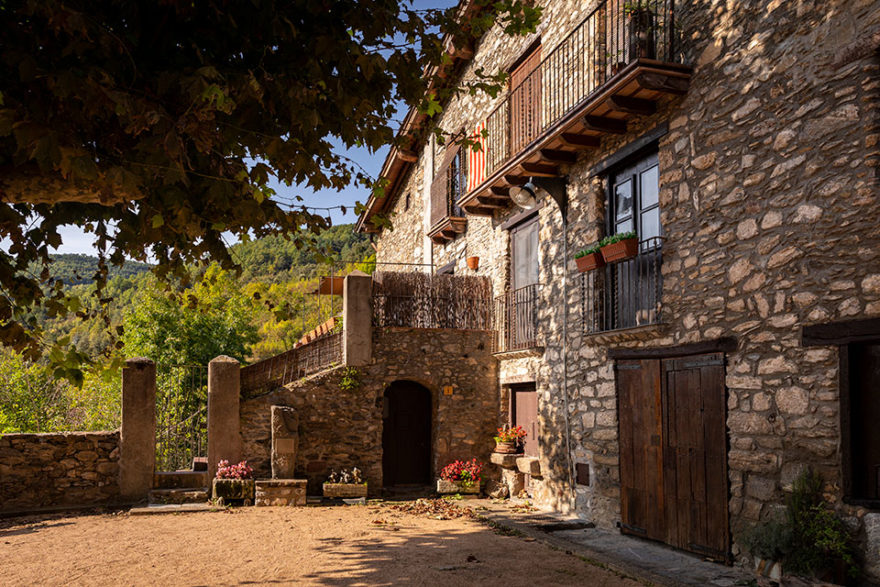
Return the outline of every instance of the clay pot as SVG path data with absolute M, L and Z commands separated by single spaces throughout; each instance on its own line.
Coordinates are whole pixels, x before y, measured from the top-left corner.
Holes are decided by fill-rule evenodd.
M 622 261 L 636 256 L 638 252 L 638 239 L 634 237 L 601 247 L 600 251 L 605 262 L 609 263 Z
M 602 253 L 592 253 L 575 259 L 578 271 L 582 273 L 603 267 L 606 263 L 601 254 Z
M 477 256 L 470 256 L 472 257 L 467 257 L 466 262 L 469 269 L 473 270 L 477 270 L 479 266 L 479 262 L 480 258 Z

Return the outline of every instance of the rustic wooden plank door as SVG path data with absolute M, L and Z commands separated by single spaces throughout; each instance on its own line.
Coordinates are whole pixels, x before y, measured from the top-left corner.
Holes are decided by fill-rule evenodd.
M 619 361 L 616 367 L 619 404 L 621 498 L 622 532 L 665 542 L 665 508 L 662 460 L 662 431 L 661 394 L 659 360 L 634 360 L 630 361 Z
M 718 560 L 727 560 L 729 550 L 726 415 L 723 354 L 711 354 L 676 359 L 619 361 L 616 367 L 619 404 L 621 499 L 622 532 L 656 540 Z
M 510 74 L 510 86 L 511 90 L 509 103 L 510 119 L 511 155 L 518 152 L 541 133 L 542 89 L 541 71 L 536 71 L 541 61 L 541 47 L 537 46 Z
M 511 389 L 513 408 L 513 424 L 522 426 L 528 434 L 524 442 L 524 456 L 538 457 L 538 403 L 536 387 L 534 383 L 515 385 Z M 529 491 L 531 483 L 531 475 L 525 475 L 525 487 Z
M 729 550 L 726 413 L 723 353 L 662 360 L 663 392 L 663 469 L 666 523 L 666 536 L 664 541 L 674 546 L 718 560 L 726 560 Z
M 430 391 L 416 383 L 408 381 L 394 381 L 384 394 L 384 411 L 382 440 L 383 454 L 383 486 L 429 484 L 431 480 L 431 438 L 432 404 Z

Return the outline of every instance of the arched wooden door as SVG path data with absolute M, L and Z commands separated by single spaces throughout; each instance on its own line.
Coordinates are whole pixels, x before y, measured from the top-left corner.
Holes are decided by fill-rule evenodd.
M 431 483 L 431 445 L 432 403 L 430 391 L 420 384 L 409 381 L 394 381 L 384 393 L 383 434 L 383 484 L 387 487 L 399 485 L 427 485 Z

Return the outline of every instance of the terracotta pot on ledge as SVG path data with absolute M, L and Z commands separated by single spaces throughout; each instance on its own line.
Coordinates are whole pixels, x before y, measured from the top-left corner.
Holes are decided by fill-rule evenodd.
M 601 254 L 597 252 L 598 253 L 593 253 L 580 257 L 575 258 L 578 271 L 581 273 L 604 267 L 606 263 Z
M 603 258 L 606 263 L 619 262 L 634 257 L 638 254 L 638 239 L 635 237 L 626 239 L 604 246 L 600 249 Z
M 501 454 L 520 454 L 523 452 L 523 448 L 521 444 L 514 442 L 504 442 L 496 441 L 496 446 L 494 452 Z
M 467 257 L 466 262 L 469 269 L 476 271 L 479 266 L 479 262 L 480 258 L 477 256 L 470 256 L 472 257 Z

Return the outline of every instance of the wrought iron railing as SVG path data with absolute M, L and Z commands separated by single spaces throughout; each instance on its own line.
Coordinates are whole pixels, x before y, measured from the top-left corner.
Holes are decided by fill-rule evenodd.
M 497 334 L 496 352 L 504 352 L 534 348 L 538 346 L 538 302 L 539 284 L 533 284 L 508 292 L 495 298 L 494 316 L 495 322 L 495 330 Z
M 518 86 L 512 89 L 486 119 L 487 137 L 482 140 L 486 153 L 486 178 L 490 177 L 546 130 L 569 114 L 576 110 L 630 63 L 640 58 L 670 63 L 682 61 L 676 52 L 674 26 L 673 0 L 604 0 L 566 38 L 562 40 Z
M 590 334 L 656 324 L 661 322 L 662 277 L 661 272 L 662 250 L 662 236 L 640 241 L 638 256 L 581 274 L 583 332 Z
M 207 456 L 207 367 L 195 365 L 176 365 L 172 366 L 159 364 L 157 368 L 156 421 L 156 471 L 173 471 L 192 468 L 193 458 Z
M 492 330 L 492 313 L 491 284 L 487 278 L 471 276 L 431 275 L 420 273 L 388 273 L 374 274 L 372 298 L 372 324 L 376 327 L 398 327 L 486 330 Z

